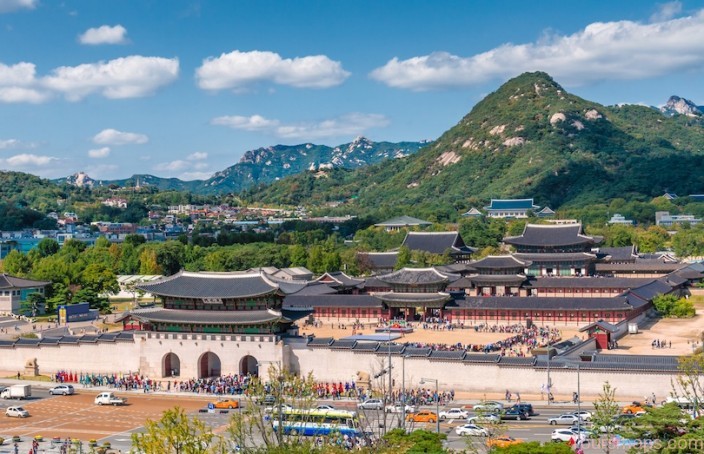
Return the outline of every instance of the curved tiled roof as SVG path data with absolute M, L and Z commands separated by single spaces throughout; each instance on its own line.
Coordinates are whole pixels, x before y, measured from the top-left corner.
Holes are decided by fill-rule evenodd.
M 586 245 L 593 244 L 597 242 L 595 238 L 584 234 L 582 228 L 582 224 L 552 225 L 547 225 L 527 224 L 522 235 L 511 237 L 507 237 L 503 239 L 504 243 L 522 246 L 541 246 L 550 247 L 569 246 L 582 244 Z
M 0 289 L 19 288 L 27 288 L 42 287 L 50 284 L 52 282 L 38 281 L 20 278 L 9 275 L 5 273 L 0 273 Z
M 596 289 L 621 289 L 636 288 L 647 284 L 653 281 L 653 278 L 622 278 L 600 277 L 539 277 L 541 278 L 532 279 L 527 282 L 525 287 L 536 288 L 573 288 Z
M 319 295 L 306 295 L 302 296 L 297 294 L 287 296 L 284 300 L 283 307 L 310 307 L 314 308 L 321 307 L 349 307 L 372 308 L 382 308 L 382 301 L 378 298 L 371 295 L 347 295 L 341 294 Z
M 446 283 L 459 278 L 461 276 L 441 273 L 433 268 L 404 268 L 388 274 L 377 276 L 377 280 L 391 284 L 427 284 Z
M 467 297 L 455 300 L 458 307 L 453 309 L 494 309 L 517 310 L 631 310 L 633 307 L 632 303 L 627 296 L 622 296 L 607 298 L 576 298 L 554 297 Z
M 459 233 L 455 231 L 450 232 L 408 232 L 402 245 L 406 247 L 410 250 L 417 250 L 424 251 L 435 254 L 442 254 L 449 250 L 455 253 L 471 254 L 475 249 L 466 246 Z
M 571 253 L 515 253 L 514 256 L 524 261 L 543 263 L 553 263 L 565 261 L 574 261 L 595 260 L 597 255 L 584 252 L 573 252 Z
M 262 273 L 197 273 L 182 271 L 174 275 L 157 281 L 139 284 L 135 288 L 160 296 L 191 298 L 237 298 L 252 297 L 269 294 L 279 291 L 279 285 L 274 282 Z
M 447 301 L 451 298 L 449 294 L 440 292 L 438 293 L 398 293 L 391 292 L 387 293 L 379 294 L 375 296 L 386 302 L 405 302 L 422 304 L 425 303 L 438 303 Z
M 200 324 L 233 325 L 276 322 L 283 319 L 282 313 L 272 310 L 224 311 L 182 310 L 173 309 L 151 308 L 132 311 L 129 315 L 134 318 L 144 322 L 155 323 L 185 323 Z
M 525 261 L 511 255 L 505 255 L 501 256 L 488 256 L 476 261 L 470 262 L 468 265 L 475 268 L 488 268 L 492 269 L 515 268 L 523 268 L 530 265 L 530 261 Z

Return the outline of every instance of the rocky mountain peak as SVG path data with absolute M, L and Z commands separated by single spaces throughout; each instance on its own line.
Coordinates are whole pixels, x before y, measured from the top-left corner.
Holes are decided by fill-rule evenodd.
M 669 116 L 680 115 L 684 115 L 692 117 L 704 115 L 704 109 L 687 99 L 674 95 L 668 99 L 666 104 L 660 108 L 661 112 Z
M 96 184 L 96 180 L 93 179 L 84 172 L 82 171 L 74 174 L 67 178 L 66 183 L 81 187 L 85 186 L 92 187 Z

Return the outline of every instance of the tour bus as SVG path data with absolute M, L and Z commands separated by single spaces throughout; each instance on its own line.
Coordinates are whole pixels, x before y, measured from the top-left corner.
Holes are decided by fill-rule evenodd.
M 321 436 L 338 434 L 359 437 L 364 434 L 360 427 L 360 423 L 357 413 L 352 411 L 338 410 L 325 410 L 313 409 L 309 410 L 301 409 L 282 409 L 281 420 L 284 434 L 310 436 Z M 274 413 L 271 418 L 273 427 L 275 431 L 279 431 L 279 421 L 278 414 Z

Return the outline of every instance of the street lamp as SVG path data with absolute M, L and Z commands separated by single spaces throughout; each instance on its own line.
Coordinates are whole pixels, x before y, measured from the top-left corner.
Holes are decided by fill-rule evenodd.
M 581 396 L 580 373 L 580 368 L 581 364 L 578 362 L 576 363 L 577 377 L 577 422 L 578 434 L 577 438 L 580 443 L 582 439 L 581 424 L 582 420 L 581 409 Z M 574 368 L 574 364 L 570 367 Z
M 406 417 L 406 404 L 405 379 L 405 361 L 410 355 L 402 355 L 402 387 L 400 397 L 401 395 L 401 409 L 402 407 L 401 414 L 402 426 L 405 433 L 406 427 L 405 423 Z
M 435 382 L 435 387 L 436 393 L 435 391 L 436 409 L 436 431 L 439 435 L 440 431 L 439 408 L 439 383 L 438 379 L 426 378 L 421 378 L 420 385 L 424 384 L 428 382 Z
M 276 364 L 279 366 L 278 370 L 279 378 L 278 409 L 278 429 L 276 433 L 278 444 L 280 446 L 282 445 L 283 421 L 282 403 L 283 399 L 283 379 L 282 362 L 279 360 L 275 360 L 273 361 L 261 361 L 257 362 L 257 368 L 259 369 L 260 366 L 266 364 Z

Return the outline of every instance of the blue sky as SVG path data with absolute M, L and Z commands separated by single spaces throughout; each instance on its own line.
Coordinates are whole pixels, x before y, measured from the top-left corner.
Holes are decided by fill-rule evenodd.
M 572 2 L 558 1 L 448 1 L 390 0 L 326 1 L 288 0 L 216 1 L 147 0 L 101 1 L 0 0 L 0 169 L 23 171 L 53 179 L 83 170 L 94 178 L 114 179 L 141 173 L 200 180 L 237 162 L 245 151 L 270 145 L 312 143 L 340 145 L 361 134 L 375 141 L 433 140 L 459 121 L 480 99 L 508 79 L 525 71 L 544 70 L 574 94 L 605 104 L 636 103 L 661 106 L 673 93 L 704 105 L 704 1 L 649 2 L 640 0 Z

